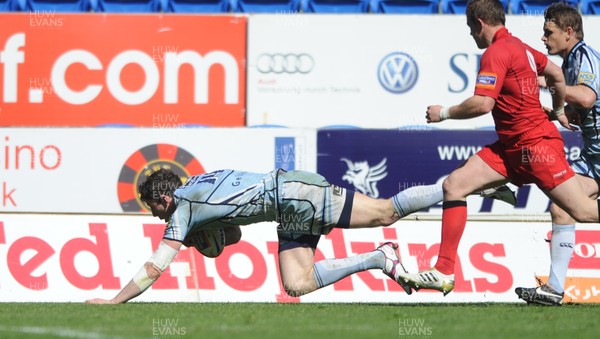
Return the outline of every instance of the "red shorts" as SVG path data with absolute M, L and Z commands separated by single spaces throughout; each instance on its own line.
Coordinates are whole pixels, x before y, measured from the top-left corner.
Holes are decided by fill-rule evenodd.
M 520 186 L 530 183 L 534 183 L 541 189 L 546 191 L 554 188 L 575 175 L 566 159 L 563 140 L 559 133 L 553 125 L 554 129 L 539 126 L 524 134 L 517 142 L 508 147 L 503 143 L 498 141 L 491 145 L 487 145 L 481 150 L 477 154 L 482 160 L 496 171 L 510 180 L 513 184 Z

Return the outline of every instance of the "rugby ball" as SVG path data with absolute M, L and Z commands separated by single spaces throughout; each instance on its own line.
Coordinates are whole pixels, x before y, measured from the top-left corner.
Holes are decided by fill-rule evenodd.
M 183 243 L 188 247 L 193 247 L 204 256 L 214 258 L 221 254 L 225 246 L 226 240 L 224 228 L 219 228 L 217 229 L 201 230 L 190 233 L 187 235 Z

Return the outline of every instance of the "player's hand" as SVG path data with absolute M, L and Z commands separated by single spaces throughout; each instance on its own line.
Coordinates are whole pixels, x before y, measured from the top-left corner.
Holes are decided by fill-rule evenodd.
M 440 112 L 443 107 L 444 106 L 438 105 L 432 105 L 427 107 L 426 116 L 427 123 L 431 123 L 440 122 L 441 120 L 440 116 Z
M 579 118 L 579 114 L 568 104 L 565 108 L 565 113 L 555 119 L 560 123 L 560 125 L 569 130 L 574 131 L 578 131 L 579 129 L 580 122 Z M 554 115 L 552 112 L 552 108 L 544 106 L 543 107 L 544 112 L 550 117 L 551 121 Z
M 580 117 L 579 113 L 575 111 L 571 105 L 566 105 L 565 108 L 565 114 L 568 119 L 570 125 L 580 126 L 581 124 Z
M 103 299 L 99 298 L 95 298 L 95 299 L 86 300 L 85 303 L 88 304 L 113 304 L 112 300 Z
M 571 125 L 568 118 L 566 114 L 563 114 L 558 117 L 557 116 L 557 121 L 565 128 L 572 131 L 576 131 L 577 129 L 573 126 L 571 126 Z

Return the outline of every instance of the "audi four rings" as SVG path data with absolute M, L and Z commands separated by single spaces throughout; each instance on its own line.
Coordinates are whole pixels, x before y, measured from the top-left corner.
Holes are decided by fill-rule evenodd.
M 263 53 L 258 56 L 256 64 L 257 70 L 261 73 L 272 73 L 279 74 L 284 73 L 293 74 L 297 73 L 302 74 L 306 74 L 312 71 L 314 67 L 314 60 L 312 56 L 304 53 L 298 54 L 291 54 L 293 53 L 284 54 L 280 53 L 270 54 Z

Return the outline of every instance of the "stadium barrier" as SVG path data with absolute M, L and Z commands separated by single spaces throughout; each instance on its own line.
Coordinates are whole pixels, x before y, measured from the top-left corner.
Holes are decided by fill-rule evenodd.
M 440 293 L 423 291 L 409 296 L 393 281 L 377 270 L 366 271 L 344 279 L 331 286 L 299 298 L 288 297 L 280 284 L 277 266 L 277 238 L 273 222 L 242 227 L 243 239 L 240 243 L 227 247 L 217 259 L 204 258 L 194 249 L 183 249 L 157 282 L 135 301 L 190 302 L 380 302 L 384 303 L 443 302 L 517 302 L 514 287 L 535 285 L 534 275 L 548 272 L 549 261 L 547 237 L 551 224 L 545 220 L 531 221 L 482 221 L 470 220 L 459 249 L 456 273 L 456 288 L 446 298 Z M 0 214 L 0 260 L 8 264 L 0 266 L 0 301 L 35 302 L 80 302 L 95 297 L 112 298 L 127 283 L 150 256 L 162 237 L 165 225 L 150 216 L 128 215 L 10 214 Z M 320 240 L 316 258 L 343 257 L 371 250 L 386 240 L 400 243 L 399 252 L 407 269 L 413 271 L 428 267 L 433 262 L 439 246 L 440 220 L 420 220 L 410 217 L 388 228 L 334 231 Z M 600 302 L 598 263 L 600 256 L 600 230 L 583 224 L 577 231 L 577 241 L 566 288 L 566 301 L 583 302 Z

